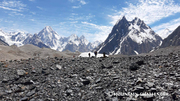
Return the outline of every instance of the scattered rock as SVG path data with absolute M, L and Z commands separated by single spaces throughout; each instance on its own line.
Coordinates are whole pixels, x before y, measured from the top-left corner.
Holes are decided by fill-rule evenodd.
M 154 85 L 154 83 L 152 82 L 147 82 L 147 86 L 149 87 L 153 87 Z
M 134 92 L 139 94 L 143 92 L 144 91 L 144 87 L 136 86 L 134 90 Z
M 109 69 L 113 68 L 113 65 L 105 66 L 107 65 L 102 64 L 101 68 L 102 66 L 102 69 L 106 69 L 104 68 Z
M 8 94 L 10 94 L 14 91 L 10 90 L 7 90 L 5 92 Z
M 29 100 L 28 97 L 24 97 L 19 100 L 21 101 L 28 101 Z
M 2 80 L 2 83 L 8 83 L 9 80 L 5 78 Z
M 101 82 L 101 78 L 99 78 L 94 82 L 96 83 L 100 83 Z
M 140 68 L 138 64 L 134 63 L 132 63 L 129 67 L 130 70 L 135 71 L 139 69 Z
M 24 82 L 24 85 L 30 85 L 34 83 L 32 80 L 28 80 Z
M 57 64 L 57 66 L 56 64 L 57 70 L 61 70 L 62 68 L 62 66 Z
M 144 100 L 149 101 L 153 101 L 153 100 L 155 97 L 156 96 L 152 94 L 154 93 L 149 93 L 141 95 Z
M 27 72 L 21 69 L 22 70 L 17 70 L 17 74 L 20 76 L 24 76 Z
M 90 84 L 90 80 L 86 79 L 81 79 L 81 80 L 83 84 L 83 85 L 87 85 Z
M 113 64 L 119 64 L 121 62 L 117 61 L 114 61 Z
M 179 81 L 180 81 L 180 77 L 176 77 L 176 80 Z
M 141 61 L 137 61 L 136 64 L 138 64 L 140 66 L 144 64 L 144 61 L 142 59 Z
M 35 90 L 31 90 L 33 91 L 27 93 L 26 96 L 29 97 L 35 94 Z

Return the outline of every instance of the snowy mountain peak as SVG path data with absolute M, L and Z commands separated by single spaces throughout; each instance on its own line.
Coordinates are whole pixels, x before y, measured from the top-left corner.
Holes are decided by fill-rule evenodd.
M 59 45 L 58 40 L 61 38 L 58 34 L 58 33 L 53 30 L 50 26 L 46 26 L 45 28 L 38 33 L 38 35 L 42 41 L 44 43 L 48 46 L 50 46 L 50 48 L 55 49 L 57 49 L 58 45 Z
M 79 38 L 81 39 L 85 39 L 85 36 L 83 35 Z
M 6 33 L 2 30 L 0 30 L 0 35 L 4 35 Z
M 46 36 L 47 37 L 51 38 L 56 36 L 57 35 L 58 36 L 57 32 L 54 31 L 50 26 L 46 26 L 41 32 L 38 33 L 40 34 L 41 33 L 42 34 Z
M 126 17 L 124 16 L 118 20 L 115 25 L 117 25 L 122 21 L 127 21 Z
M 142 22 L 139 18 L 135 17 L 135 19 L 131 22 L 134 24 L 140 25 Z
M 136 25 L 144 29 L 150 29 L 150 27 L 145 24 L 144 21 L 136 17 L 135 16 L 135 19 L 134 19 L 130 22 L 134 25 Z
M 134 20 L 137 21 L 141 21 L 141 19 L 137 17 L 135 17 Z
M 172 32 L 169 36 L 168 34 L 168 38 L 167 36 L 163 41 L 161 46 L 159 47 L 162 48 L 163 48 L 171 46 L 179 46 L 180 44 L 180 26 L 179 26 L 173 31 Z M 165 29 L 165 33 L 167 31 L 169 31 L 169 29 Z
M 54 30 L 49 26 L 47 26 L 43 29 L 49 32 L 52 32 Z
M 101 44 L 103 42 L 101 41 L 96 41 L 91 44 L 95 47 L 94 48 Z
M 86 45 L 90 44 L 89 43 L 88 39 L 87 41 L 84 35 L 83 34 L 80 38 L 81 42 L 82 43 Z
M 70 38 L 77 38 L 79 37 L 75 34 L 73 34 L 68 37 Z
M 159 37 L 160 35 L 162 39 L 164 39 L 168 37 L 172 32 L 172 31 L 167 28 L 165 29 L 160 33 L 159 32 Z
M 37 34 L 39 35 L 37 36 L 44 38 L 41 40 L 47 39 L 51 39 L 52 41 L 53 38 L 58 39 L 61 37 L 49 26 L 47 26 Z
M 80 41 L 79 37 L 75 34 L 73 34 L 69 36 L 68 39 L 69 43 L 73 43 L 77 45 L 78 47 L 80 43 Z
M 152 47 L 157 47 L 161 42 L 162 39 L 148 26 L 141 20 L 140 19 L 136 17 L 135 19 L 131 21 L 127 21 L 125 17 L 122 17 L 116 24 L 113 28 L 107 39 L 95 50 L 101 53 L 105 52 L 109 54 L 121 54 L 130 55 L 138 53 L 144 53 L 149 52 L 154 48 Z

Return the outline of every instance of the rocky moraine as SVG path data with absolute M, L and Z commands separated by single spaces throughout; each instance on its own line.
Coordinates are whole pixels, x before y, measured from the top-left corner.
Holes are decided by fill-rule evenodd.
M 32 58 L 24 60 L 0 61 L 0 100 L 3 101 L 171 101 L 173 100 L 180 101 L 180 53 L 175 53 L 177 54 L 173 54 L 154 56 L 136 56 L 124 57 L 92 58 L 84 58 L 80 57 L 76 58 L 62 58 L 54 57 L 56 58 L 38 59 Z

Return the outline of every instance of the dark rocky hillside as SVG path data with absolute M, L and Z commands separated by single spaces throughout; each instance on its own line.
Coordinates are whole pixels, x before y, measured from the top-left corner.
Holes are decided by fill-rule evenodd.
M 164 39 L 162 44 L 161 47 L 162 48 L 168 47 L 171 46 L 180 46 L 180 25 L 179 27 L 175 29 L 176 30 L 171 33 L 173 34 L 171 34 L 166 38 Z
M 37 59 L 31 58 L 27 60 L 16 61 L 0 61 L 0 100 L 3 101 L 175 101 L 173 100 L 180 101 L 180 54 L 178 53 L 174 54 L 172 53 L 167 55 L 147 56 L 140 56 L 124 57 L 116 58 L 112 57 L 106 58 L 59 58 Z

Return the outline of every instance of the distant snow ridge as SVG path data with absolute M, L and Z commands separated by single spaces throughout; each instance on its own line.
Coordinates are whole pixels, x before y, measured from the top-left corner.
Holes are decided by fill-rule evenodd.
M 1 39 L 10 45 L 17 45 L 18 47 L 24 45 L 23 42 L 27 37 L 31 36 L 31 34 L 26 34 L 23 32 L 16 32 L 6 33 L 1 30 L 0 31 L 0 39 Z
M 78 37 L 76 34 L 72 34 L 71 36 L 67 37 L 62 37 L 60 36 L 54 31 L 53 30 L 50 26 L 48 26 L 43 29 L 43 30 L 38 33 L 38 35 L 45 44 L 51 48 L 55 50 L 63 51 L 68 50 L 72 51 L 73 52 L 77 51 L 84 52 L 91 51 L 94 47 L 97 47 L 97 45 L 100 45 L 98 44 L 96 44 L 96 46 L 95 45 L 90 43 L 90 42 L 86 40 L 85 36 Z
M 50 48 L 55 50 L 62 51 L 69 50 L 73 52 L 78 51 L 82 52 L 86 52 L 90 51 L 99 45 L 102 42 L 97 41 L 93 43 L 89 42 L 85 37 L 85 36 L 78 37 L 76 34 L 72 34 L 71 36 L 67 37 L 62 37 L 49 26 L 46 26 L 45 28 L 41 30 L 38 34 L 30 35 L 32 34 L 27 34 L 23 32 L 16 32 L 6 33 L 1 30 L 0 31 L 0 39 L 1 39 L 6 42 L 10 45 L 12 45 L 14 44 L 18 46 L 22 46 L 26 44 L 33 44 L 39 47 L 50 47 Z
M 161 33 L 159 33 L 159 37 L 160 35 L 162 39 L 164 39 L 168 37 L 173 31 L 172 31 L 167 28 Z
M 153 48 L 159 46 L 162 41 L 161 37 L 156 34 L 150 27 L 146 25 L 143 21 L 136 17 L 135 19 L 131 21 L 127 21 L 127 20 L 124 15 L 115 25 L 112 30 L 107 39 L 100 45 L 94 50 L 97 51 L 100 53 L 107 52 L 105 53 L 113 55 L 120 54 L 129 55 L 133 55 L 137 54 L 150 52 Z

